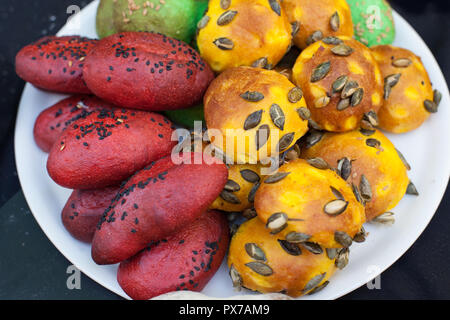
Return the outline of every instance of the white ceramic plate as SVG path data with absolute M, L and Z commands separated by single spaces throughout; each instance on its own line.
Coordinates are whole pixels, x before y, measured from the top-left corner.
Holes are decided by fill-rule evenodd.
M 366 230 L 371 233 L 365 243 L 352 245 L 349 265 L 343 270 L 336 273 L 332 278 L 329 286 L 319 293 L 302 299 L 334 299 L 346 294 L 368 282 L 394 263 L 416 240 L 432 218 L 442 197 L 448 182 L 450 171 L 450 124 L 449 95 L 447 85 L 437 63 L 432 54 L 420 37 L 406 21 L 394 12 L 397 34 L 394 45 L 407 48 L 419 55 L 428 71 L 434 87 L 442 92 L 443 96 L 439 112 L 433 115 L 418 129 L 410 133 L 399 135 L 387 134 L 397 148 L 401 150 L 412 166 L 409 176 L 419 190 L 420 197 L 406 196 L 394 210 L 396 214 L 396 223 L 390 227 L 367 225 Z M 123 297 L 128 298 L 116 281 L 117 265 L 107 266 L 98 266 L 91 259 L 90 246 L 73 239 L 63 227 L 60 216 L 61 210 L 72 191 L 58 186 L 49 177 L 46 170 L 47 155 L 38 149 L 33 138 L 33 127 L 35 119 L 41 111 L 65 96 L 41 91 L 27 83 L 23 93 L 18 112 L 15 135 L 15 149 L 17 169 L 23 191 L 35 218 L 48 237 L 61 253 L 85 274 L 103 286 Z M 98 1 L 93 1 L 61 29 L 58 35 L 78 34 L 90 37 L 96 37 L 95 26 L 95 17 Z M 207 296 L 221 298 L 235 295 L 224 263 L 220 269 L 203 291 Z

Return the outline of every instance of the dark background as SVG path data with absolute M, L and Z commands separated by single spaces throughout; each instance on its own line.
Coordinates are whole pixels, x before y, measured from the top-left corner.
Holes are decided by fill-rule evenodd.
M 90 1 L 64 0 L 0 0 L 0 175 L 0 299 L 118 299 L 120 298 L 83 275 L 81 281 L 81 290 L 70 290 L 66 288 L 67 268 L 71 263 L 63 257 L 46 237 L 34 219 L 21 193 L 14 160 L 13 139 L 16 113 L 24 82 L 14 74 L 14 57 L 21 47 L 43 36 L 56 33 L 67 20 L 66 8 L 71 5 L 86 6 Z M 381 290 L 370 290 L 364 286 L 347 295 L 342 299 L 450 299 L 450 254 L 450 223 L 449 208 L 450 193 L 448 187 L 446 193 L 434 218 L 415 244 L 395 264 L 382 274 Z M 427 43 L 437 60 L 448 82 L 450 73 L 450 2 L 446 0 L 413 1 L 409 0 L 392 0 L 391 4 L 415 29 Z

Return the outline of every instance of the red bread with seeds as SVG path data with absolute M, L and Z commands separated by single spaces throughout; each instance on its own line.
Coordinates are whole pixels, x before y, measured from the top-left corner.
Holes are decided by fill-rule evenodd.
M 89 243 L 92 241 L 97 225 L 104 212 L 108 207 L 120 189 L 119 187 L 109 187 L 111 188 L 88 190 L 74 190 L 65 205 L 62 211 L 62 220 L 63 224 L 69 233 L 75 238 L 81 241 Z
M 49 152 L 52 146 L 66 127 L 75 121 L 86 116 L 89 113 L 96 110 L 107 109 L 111 110 L 115 108 L 112 104 L 105 102 L 97 97 L 86 95 L 75 95 L 62 100 L 41 112 L 36 120 L 34 128 L 34 138 L 37 145 L 45 152 Z
M 173 131 L 171 122 L 161 115 L 149 112 L 120 109 L 113 111 L 104 109 L 87 115 L 79 119 L 65 129 L 51 149 L 47 163 L 47 169 L 50 176 L 54 181 L 64 187 L 74 189 L 95 189 L 118 185 L 124 180 L 153 161 L 171 153 L 172 148 L 176 145 L 176 141 L 170 141 Z
M 210 211 L 179 232 L 163 240 L 155 242 L 132 258 L 121 263 L 118 270 L 117 279 L 123 290 L 132 298 L 138 300 L 145 300 L 168 292 L 182 290 L 201 291 L 219 268 L 228 248 L 229 238 L 228 224 L 225 217 L 217 211 Z
M 95 95 L 105 100 L 124 107 L 154 111 L 179 109 L 189 107 L 201 101 L 205 91 L 213 78 L 213 73 L 207 64 L 203 61 L 198 53 L 184 42 L 170 38 L 164 35 L 144 32 L 126 32 L 107 37 L 99 41 L 96 47 L 86 58 L 83 74 L 86 83 Z
M 165 238 L 186 227 L 202 215 L 221 192 L 227 180 L 228 173 L 226 167 L 220 160 L 204 155 L 200 165 L 193 162 L 194 154 L 186 153 L 185 158 L 181 164 L 175 164 L 170 157 L 163 158 L 137 173 L 124 185 L 111 205 L 105 212 L 96 230 L 92 244 L 92 258 L 98 264 L 112 264 L 120 262 L 134 255 L 146 247 L 151 241 L 155 241 Z M 199 153 L 200 158 L 203 154 Z
M 99 41 L 77 36 L 67 36 L 61 37 L 51 36 L 47 36 L 32 44 L 23 47 L 16 56 L 16 72 L 19 77 L 39 88 L 50 91 L 64 93 L 90 93 L 82 77 L 82 72 L 85 57 L 97 43 Z

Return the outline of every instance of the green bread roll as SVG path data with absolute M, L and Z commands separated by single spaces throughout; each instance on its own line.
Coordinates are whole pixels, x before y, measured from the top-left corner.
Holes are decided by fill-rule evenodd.
M 395 38 L 395 27 L 391 8 L 387 1 L 383 0 L 347 0 L 351 10 L 352 19 L 354 27 L 355 38 L 369 47 L 377 45 L 387 45 L 392 43 Z
M 182 126 L 190 129 L 194 128 L 194 121 L 202 121 L 204 125 L 204 117 L 203 104 L 202 104 L 186 109 L 182 109 L 166 111 L 164 113 L 170 120 Z
M 99 38 L 103 38 L 113 34 L 117 32 L 114 26 L 113 19 L 114 4 L 113 0 L 100 0 L 99 6 L 97 10 L 96 23 L 96 28 L 97 34 Z
M 149 31 L 158 32 L 177 39 L 190 43 L 195 34 L 197 23 L 202 16 L 208 4 L 208 0 L 102 0 L 97 12 L 97 31 L 100 38 L 114 33 L 128 31 Z

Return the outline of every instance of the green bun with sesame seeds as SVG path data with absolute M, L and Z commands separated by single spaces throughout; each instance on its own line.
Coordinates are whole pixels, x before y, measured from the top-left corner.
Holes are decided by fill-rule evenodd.
M 99 6 L 97 10 L 96 23 L 96 28 L 97 34 L 100 39 L 111 35 L 117 32 L 113 22 L 114 2 L 113 0 L 100 0 Z
M 100 38 L 115 33 L 127 31 L 149 31 L 161 33 L 176 39 L 181 40 L 187 43 L 191 42 L 195 35 L 196 27 L 197 22 L 202 16 L 208 4 L 208 0 L 102 0 L 97 12 L 97 31 Z
M 203 104 L 200 104 L 193 107 L 186 109 L 168 110 L 163 113 L 172 121 L 177 124 L 190 129 L 194 128 L 194 121 L 202 121 L 204 124 L 204 117 Z
M 387 45 L 392 43 L 395 38 L 395 27 L 392 15 L 392 10 L 388 2 L 384 0 L 347 0 L 351 10 L 352 19 L 355 33 L 354 38 L 370 47 L 377 45 Z

